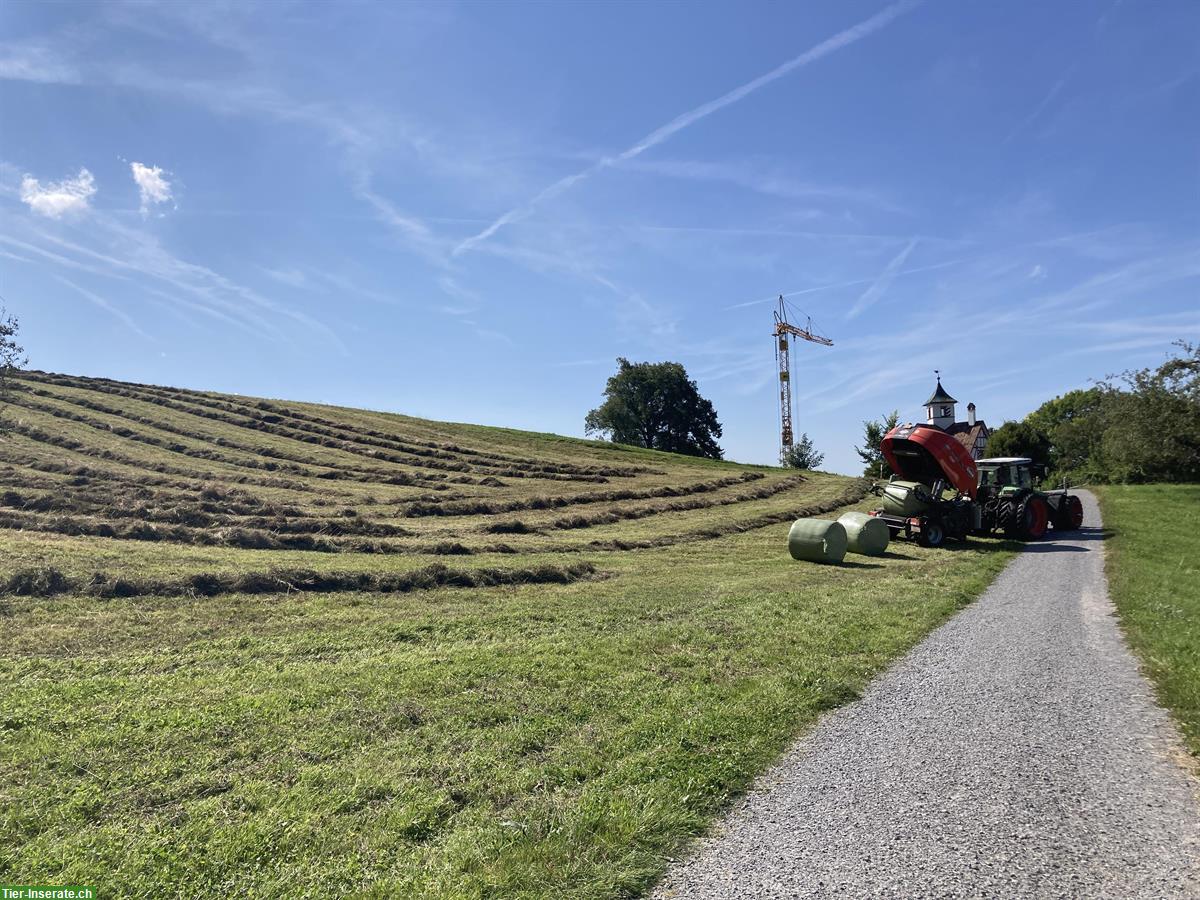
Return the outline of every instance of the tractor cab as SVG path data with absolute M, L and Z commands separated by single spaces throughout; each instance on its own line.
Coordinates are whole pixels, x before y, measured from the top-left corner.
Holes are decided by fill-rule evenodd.
M 1044 466 L 1035 465 L 1029 457 L 1002 457 L 977 460 L 979 494 L 986 496 L 1006 495 L 1035 489 L 1035 479 L 1044 477 Z

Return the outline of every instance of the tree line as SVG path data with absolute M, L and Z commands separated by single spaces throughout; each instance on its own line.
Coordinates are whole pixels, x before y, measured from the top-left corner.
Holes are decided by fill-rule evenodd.
M 1177 350 L 1161 365 L 1110 375 L 1090 388 L 1071 391 L 1044 403 L 1020 421 L 1005 423 L 991 433 L 988 445 L 989 456 L 1027 456 L 1049 468 L 1049 481 L 1058 482 L 1065 478 L 1072 483 L 1200 482 L 1200 347 L 1182 340 L 1173 345 Z

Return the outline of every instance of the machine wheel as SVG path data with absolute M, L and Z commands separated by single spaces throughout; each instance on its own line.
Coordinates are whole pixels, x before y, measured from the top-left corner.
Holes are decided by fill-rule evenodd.
M 945 537 L 945 532 L 942 523 L 926 520 L 921 523 L 921 531 L 919 537 L 919 543 L 923 546 L 934 548 L 940 547 L 944 543 Z
M 1048 508 L 1043 498 L 1031 493 L 1017 509 L 1018 537 L 1023 540 L 1036 540 L 1042 538 L 1046 533 L 1049 522 Z
M 1077 530 L 1082 526 L 1083 516 L 1082 504 L 1078 496 L 1069 495 L 1063 497 L 1055 517 L 1054 526 L 1056 530 Z
M 996 530 L 1002 530 L 1007 537 L 1011 538 L 1022 539 L 1024 535 L 1021 529 L 1023 505 L 1015 503 L 1011 500 L 1006 500 L 998 507 L 996 519 Z

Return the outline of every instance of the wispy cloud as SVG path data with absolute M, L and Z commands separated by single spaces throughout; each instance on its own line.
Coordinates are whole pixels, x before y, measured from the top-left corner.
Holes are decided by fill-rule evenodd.
M 831 37 L 764 74 L 715 99 L 684 113 L 652 132 L 620 154 L 605 157 L 582 171 L 560 179 L 541 191 L 524 204 L 506 212 L 485 229 L 461 242 L 454 249 L 454 255 L 458 255 L 487 240 L 504 227 L 528 216 L 542 203 L 568 190 L 576 184 L 603 170 L 623 163 L 666 141 L 678 132 L 749 95 L 795 70 L 819 60 L 876 32 L 919 4 L 920 0 L 901 0 L 862 22 Z
M 902 267 L 918 243 L 918 239 L 914 238 L 890 260 L 885 268 L 880 274 L 862 294 L 848 312 L 846 318 L 851 319 L 859 315 L 879 300 L 886 292 L 900 271 Z
M 119 320 L 129 329 L 143 338 L 151 339 L 147 333 L 143 331 L 128 313 L 114 305 L 103 297 L 91 291 L 60 275 L 52 275 L 56 280 L 70 287 L 92 303 Z
M 96 193 L 94 178 L 90 171 L 82 167 L 76 177 L 42 185 L 39 179 L 27 174 L 23 177 L 20 192 L 20 199 L 29 206 L 34 213 L 54 219 L 81 214 L 89 209 L 91 197 Z
M 1007 145 L 1019 135 L 1032 126 L 1052 103 L 1069 81 L 1077 66 L 1071 66 L 1067 71 L 1048 91 L 1025 119 L 1018 123 L 1016 127 L 1003 139 L 1002 145 Z
M 870 278 L 862 278 L 813 286 L 811 287 L 782 293 L 783 298 L 788 298 L 837 289 L 875 283 L 879 280 L 880 276 L 875 276 Z M 955 266 L 967 261 L 963 259 L 955 259 L 929 265 L 898 270 L 892 273 L 892 278 L 907 275 L 928 272 Z M 725 307 L 724 310 L 731 310 L 769 303 L 774 303 L 780 295 L 776 294 L 768 297 L 742 302 Z M 916 242 L 912 239 L 906 249 Z
M 10 44 L 0 48 L 0 79 L 52 84 L 77 83 L 80 79 L 79 71 L 62 58 L 62 54 L 50 47 L 39 44 Z
M 891 212 L 906 212 L 903 208 L 879 192 L 857 187 L 850 187 L 824 182 L 806 182 L 774 169 L 763 161 L 719 162 L 687 160 L 663 160 L 643 159 L 627 161 L 624 167 L 629 170 L 673 178 L 724 183 L 768 196 L 784 199 L 812 202 L 825 201 L 863 205 Z
M 306 275 L 303 271 L 294 268 L 280 269 L 264 268 L 261 270 L 273 280 L 290 287 L 301 289 L 307 288 L 311 285 Z
M 140 211 L 143 216 L 147 216 L 152 206 L 170 202 L 173 197 L 171 184 L 164 176 L 163 170 L 156 166 L 147 166 L 139 162 L 130 162 L 131 174 L 139 189 L 140 205 Z

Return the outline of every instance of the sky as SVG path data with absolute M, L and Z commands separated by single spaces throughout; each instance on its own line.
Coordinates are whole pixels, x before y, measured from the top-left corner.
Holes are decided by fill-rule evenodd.
M 902 421 L 920 420 L 938 368 L 948 391 L 994 426 L 1106 374 L 1162 362 L 1176 339 L 1200 340 L 1200 5 L 1191 0 L 1030 2 L 574 3 L 7 2 L 0 6 L 0 292 L 35 369 L 397 411 L 417 416 L 579 435 L 618 358 L 680 361 L 718 410 L 727 459 L 768 464 L 778 456 L 779 414 L 771 312 L 780 293 L 835 345 L 797 344 L 793 355 L 796 431 L 810 434 L 830 470 L 857 474 L 863 421 L 899 409 Z

